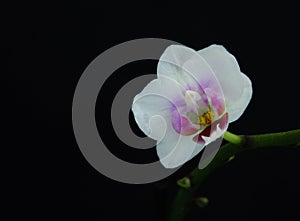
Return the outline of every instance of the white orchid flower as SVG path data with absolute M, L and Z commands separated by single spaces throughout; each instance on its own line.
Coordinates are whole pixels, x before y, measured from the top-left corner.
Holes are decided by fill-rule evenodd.
M 175 45 L 171 45 L 164 52 L 159 61 L 157 71 L 157 79 L 153 80 L 144 88 L 142 92 L 135 96 L 132 107 L 135 119 L 141 130 L 148 136 L 153 139 L 157 140 L 157 153 L 162 164 L 167 168 L 174 168 L 180 166 L 195 156 L 206 146 L 222 136 L 228 128 L 228 124 L 238 119 L 242 114 L 246 108 L 252 96 L 252 89 L 251 82 L 248 77 L 241 72 L 238 64 L 234 56 L 229 53 L 224 47 L 217 45 L 212 45 L 198 52 L 185 46 Z

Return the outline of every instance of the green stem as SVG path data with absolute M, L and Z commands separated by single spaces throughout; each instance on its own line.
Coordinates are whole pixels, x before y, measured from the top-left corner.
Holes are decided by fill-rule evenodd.
M 228 162 L 228 159 L 232 156 L 242 151 L 247 150 L 259 148 L 276 147 L 293 147 L 297 146 L 300 141 L 300 129 L 295 130 L 284 132 L 266 134 L 246 136 L 239 136 L 228 133 L 223 138 L 233 142 L 222 146 L 214 158 L 207 167 L 201 170 L 197 168 L 191 172 L 188 176 L 191 182 L 191 187 L 187 189 L 183 188 L 179 189 L 173 203 L 172 208 L 168 217 L 170 221 L 183 221 L 187 212 L 193 196 L 195 194 L 199 187 L 209 174 L 213 172 L 214 170 Z
M 235 144 L 241 144 L 243 141 L 243 137 L 238 135 L 236 135 L 228 131 L 227 131 L 223 134 L 223 138 L 229 142 Z

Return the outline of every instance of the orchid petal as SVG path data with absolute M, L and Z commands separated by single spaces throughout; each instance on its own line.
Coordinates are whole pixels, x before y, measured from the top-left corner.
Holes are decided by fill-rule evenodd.
M 223 138 L 218 138 L 218 139 L 213 142 L 212 142 L 206 146 L 205 147 L 199 162 L 198 167 L 200 169 L 204 169 L 213 159 L 218 152 L 221 146 Z
M 161 141 L 157 143 L 157 153 L 161 163 L 162 163 L 164 167 L 169 168 L 175 168 L 182 165 L 193 157 L 192 155 L 194 151 L 198 152 L 199 153 L 204 147 L 204 145 L 195 143 L 192 139 L 192 136 L 184 136 L 179 134 L 174 131 L 169 131 L 166 135 Z
M 164 77 L 160 78 L 152 81 L 144 88 L 142 92 L 135 96 L 132 107 L 132 109 L 136 121 L 141 130 L 148 136 L 153 139 L 158 140 L 162 138 L 164 134 L 167 129 L 171 129 L 171 115 L 174 110 L 179 106 L 184 104 L 184 95 L 181 90 L 183 90 L 179 84 L 171 79 Z M 165 128 L 166 125 L 170 128 Z M 152 119 L 152 123 L 150 124 L 151 119 Z
M 189 73 L 188 73 L 182 69 L 182 67 L 186 61 L 188 61 L 193 55 L 194 57 L 194 51 L 184 46 L 176 45 L 170 45 L 164 52 L 160 58 L 158 63 L 157 70 L 157 74 L 159 79 L 161 76 L 166 76 L 175 80 L 180 84 L 186 89 L 193 90 L 198 90 L 198 85 L 197 81 L 194 76 Z
M 252 91 L 251 82 L 248 77 L 241 73 L 239 66 L 234 56 L 229 53 L 224 47 L 217 45 L 213 45 L 201 50 L 197 53 L 202 56 L 207 62 L 213 70 L 219 81 L 226 100 L 226 107 L 229 114 L 229 122 L 232 122 L 238 119 L 242 114 L 246 108 L 250 100 L 252 95 Z
M 252 90 L 252 84 L 250 80 L 247 76 L 242 73 L 241 72 L 242 77 L 242 81 L 240 83 L 244 88 L 243 87 L 243 92 L 239 99 L 234 102 L 229 103 L 227 106 L 227 111 L 229 114 L 229 123 L 235 121 L 240 118 L 240 117 L 244 112 L 246 108 L 250 102 L 252 95 L 253 91 Z
M 180 84 L 187 90 L 197 90 L 203 93 L 205 88 L 211 88 L 217 93 L 223 96 L 223 92 L 218 80 L 213 71 L 206 61 L 194 50 L 190 48 L 184 46 L 178 45 L 172 45 L 167 48 L 162 55 L 159 60 L 157 69 L 158 77 L 166 76 L 175 80 Z
M 204 143 L 206 146 L 220 137 L 224 134 L 228 127 L 228 113 L 226 113 L 226 114 L 209 126 L 207 127 L 197 135 L 193 137 L 193 140 L 198 143 Z

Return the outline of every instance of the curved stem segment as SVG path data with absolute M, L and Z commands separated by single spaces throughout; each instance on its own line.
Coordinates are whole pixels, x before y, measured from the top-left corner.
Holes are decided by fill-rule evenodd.
M 180 221 L 184 220 L 185 215 L 188 211 L 189 205 L 191 203 L 193 195 L 195 194 L 199 187 L 209 174 L 219 167 L 228 162 L 228 159 L 234 155 L 242 151 L 247 150 L 259 148 L 275 147 L 293 147 L 297 146 L 300 142 L 300 129 L 294 130 L 285 132 L 265 134 L 258 135 L 244 136 L 240 136 L 232 134 L 228 132 L 223 138 L 232 142 L 222 146 L 219 151 L 214 158 L 207 167 L 201 170 L 197 168 L 190 173 L 188 177 L 190 180 L 190 188 L 180 188 L 177 193 L 174 200 L 169 216 L 169 221 Z

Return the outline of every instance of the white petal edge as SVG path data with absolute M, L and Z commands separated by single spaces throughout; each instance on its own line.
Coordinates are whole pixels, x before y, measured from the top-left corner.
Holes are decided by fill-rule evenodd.
M 205 147 L 202 155 L 199 162 L 198 167 L 199 169 L 203 169 L 207 166 L 209 165 L 209 164 L 214 158 L 218 152 L 221 146 L 223 138 L 220 138 L 209 144 Z
M 196 85 L 197 81 L 191 75 L 184 71 L 183 71 L 182 67 L 186 61 L 190 59 L 193 55 L 192 49 L 186 47 L 181 45 L 172 45 L 168 47 L 167 47 L 161 56 L 158 63 L 157 69 L 157 73 L 158 77 L 165 76 L 166 76 L 175 80 L 185 88 L 186 88 L 190 85 Z
M 182 165 L 188 161 L 193 157 L 192 155 L 195 151 L 199 153 L 204 147 L 204 145 L 196 143 L 192 139 L 194 135 L 192 136 L 183 136 L 179 134 L 174 131 L 169 131 L 166 135 L 161 141 L 157 143 L 157 153 L 161 163 L 165 168 L 174 168 L 178 167 Z
M 250 79 L 245 75 L 242 73 L 241 72 L 242 80 L 241 85 L 243 85 L 243 90 L 242 94 L 239 99 L 234 102 L 228 103 L 227 104 L 228 119 L 229 123 L 233 122 L 240 118 L 242 114 L 243 114 L 251 100 L 253 92 L 252 87 L 252 83 Z

